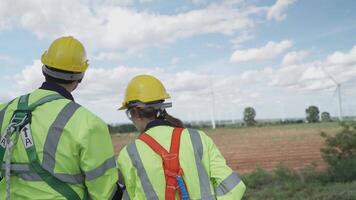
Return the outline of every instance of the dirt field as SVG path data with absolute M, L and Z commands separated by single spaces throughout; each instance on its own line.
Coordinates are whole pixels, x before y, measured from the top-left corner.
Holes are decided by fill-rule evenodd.
M 325 167 L 320 155 L 320 149 L 323 145 L 323 140 L 320 136 L 320 131 L 331 133 L 335 133 L 338 129 L 337 124 L 320 124 L 312 125 L 308 124 L 276 126 L 258 128 L 258 127 L 250 128 L 228 129 L 205 130 L 213 139 L 226 159 L 229 166 L 241 174 L 249 172 L 253 170 L 258 166 L 268 170 L 272 170 L 280 163 L 294 169 L 299 169 L 314 162 L 320 170 Z M 122 147 L 129 142 L 135 139 L 136 135 L 122 135 L 120 136 L 113 136 L 113 139 L 116 155 Z

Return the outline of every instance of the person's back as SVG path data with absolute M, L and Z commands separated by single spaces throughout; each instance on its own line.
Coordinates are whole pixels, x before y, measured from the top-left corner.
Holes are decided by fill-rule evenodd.
M 179 159 L 180 165 L 184 173 L 184 178 L 189 194 L 190 199 L 240 199 L 245 189 L 244 185 L 233 171 L 226 166 L 225 160 L 216 147 L 212 140 L 202 132 L 192 129 L 184 129 L 181 136 Z M 136 141 L 127 145 L 120 153 L 118 162 L 125 181 L 125 185 L 131 199 L 165 199 L 165 178 L 162 166 L 162 159 L 148 146 L 140 140 Z M 173 126 L 168 125 L 164 122 L 154 121 L 154 126 L 145 132 L 152 137 L 168 151 L 170 149 Z M 144 181 L 139 178 L 143 172 L 141 170 L 145 171 L 149 181 Z M 142 168 L 139 162 L 135 162 L 133 159 L 141 160 Z M 231 181 L 226 181 L 222 184 L 225 179 Z M 137 148 L 137 154 L 135 151 Z M 179 199 L 177 195 L 176 199 Z
M 2 165 L 2 180 L 0 184 L 0 199 L 11 197 L 13 199 L 111 199 L 116 191 L 117 173 L 111 140 L 107 126 L 102 120 L 75 102 L 70 92 L 74 90 L 84 75 L 84 72 L 74 73 L 64 72 L 44 65 L 43 70 L 46 80 L 40 88 L 28 94 L 15 99 L 2 111 L 3 115 L 0 119 L 2 138 L 6 135 L 9 125 L 19 113 L 30 113 L 22 119 L 29 119 L 28 126 L 22 127 L 18 133 L 14 132 L 12 137 L 7 141 L 14 141 L 15 145 L 10 149 L 6 145 L 6 151 L 11 153 L 11 158 L 5 152 Z M 65 44 L 75 44 L 79 42 L 71 37 L 64 37 L 59 39 Z M 31 112 L 30 106 L 39 103 Z M 61 80 L 66 77 L 76 80 Z M 8 169 L 12 170 L 10 175 Z M 85 52 L 80 53 L 85 56 Z
M 123 105 L 120 109 L 127 109 L 126 113 L 140 132 L 140 136 L 133 142 L 124 147 L 121 151 L 118 158 L 118 165 L 122 178 L 120 179 L 126 187 L 124 194 L 124 199 L 152 199 L 156 200 L 189 199 L 202 199 L 206 200 L 221 199 L 241 199 L 245 190 L 245 186 L 236 173 L 231 170 L 226 164 L 225 160 L 214 143 L 205 133 L 192 129 L 184 129 L 181 121 L 171 116 L 166 112 L 165 108 L 170 107 L 171 103 L 164 103 L 165 99 L 170 98 L 163 86 L 158 80 L 151 76 L 146 75 L 142 75 L 134 78 L 129 84 Z M 183 177 L 183 181 L 180 181 L 180 177 Z

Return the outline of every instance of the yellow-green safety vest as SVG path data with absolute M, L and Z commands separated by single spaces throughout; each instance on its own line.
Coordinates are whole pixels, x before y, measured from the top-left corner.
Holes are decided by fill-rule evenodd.
M 180 166 L 183 170 L 183 176 L 186 184 L 190 199 L 215 200 L 238 200 L 242 198 L 246 188 L 244 184 L 232 169 L 228 167 L 224 158 L 210 137 L 207 136 L 204 132 L 193 129 L 186 129 L 182 132 L 181 139 L 179 157 Z M 162 161 L 161 157 L 142 141 L 137 139 L 123 148 L 118 157 L 119 177 L 120 182 L 126 186 L 124 193 L 123 199 L 140 200 L 148 199 L 151 200 L 164 200 L 165 194 L 165 177 L 163 172 Z M 145 132 L 152 137 L 168 151 L 170 149 L 170 145 L 173 127 L 167 126 L 156 126 Z M 180 199 L 177 194 L 176 199 Z
M 36 146 L 37 156 L 42 167 L 55 177 L 61 181 L 68 184 L 82 199 L 87 192 L 90 199 L 96 200 L 111 199 L 116 191 L 116 184 L 118 177 L 111 138 L 109 134 L 107 126 L 102 120 L 80 105 L 72 101 L 63 98 L 49 102 L 37 107 L 32 113 L 31 126 L 33 141 Z M 39 175 L 33 172 L 29 165 L 29 160 L 24 145 L 19 141 L 13 148 L 11 160 L 11 199 L 31 199 L 46 200 L 50 199 L 65 200 L 66 198 L 50 187 L 47 183 L 43 181 Z M 1 133 L 3 133 L 17 107 L 19 99 L 17 98 L 4 109 L 0 109 L 0 127 Z M 37 89 L 29 95 L 29 104 L 33 103 L 47 96 L 59 93 L 47 90 Z M 5 199 L 5 180 L 0 181 L 0 199 Z M 4 174 L 4 165 L 2 165 L 2 174 Z

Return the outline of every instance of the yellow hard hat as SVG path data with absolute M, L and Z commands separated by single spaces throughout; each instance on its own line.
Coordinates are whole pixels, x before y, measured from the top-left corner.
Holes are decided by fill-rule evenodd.
M 165 88 L 161 82 L 161 81 L 154 77 L 150 75 L 139 75 L 135 77 L 129 82 L 129 83 L 126 89 L 124 101 L 122 102 L 122 106 L 118 109 L 121 110 L 126 109 L 130 102 L 137 102 L 146 103 L 153 102 L 170 98 L 170 95 L 167 93 Z
M 61 37 L 52 42 L 48 50 L 44 52 L 41 58 L 42 63 L 45 65 L 55 69 L 71 72 L 79 72 L 77 73 L 85 72 L 88 66 L 88 62 L 85 49 L 81 42 L 71 36 L 64 36 L 66 37 Z

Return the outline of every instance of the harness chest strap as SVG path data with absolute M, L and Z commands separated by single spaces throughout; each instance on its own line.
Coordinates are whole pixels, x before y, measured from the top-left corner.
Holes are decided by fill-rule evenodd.
M 0 169 L 2 169 L 2 165 L 4 158 L 4 157 L 6 150 L 7 140 L 14 134 L 20 134 L 20 129 L 22 129 L 26 124 L 30 123 L 31 114 L 30 113 L 37 107 L 45 103 L 55 100 L 59 99 L 63 99 L 64 97 L 58 94 L 49 95 L 42 98 L 36 102 L 28 106 L 29 94 L 20 97 L 18 101 L 17 109 L 14 113 L 11 119 L 10 123 L 7 128 L 4 129 L 3 133 L 1 133 L 0 144 Z M 7 107 L 15 100 L 13 100 L 5 107 Z M 0 126 L 1 128 L 2 121 L 0 121 Z M 0 177 L 1 181 L 2 177 Z
M 69 200 L 78 200 L 82 199 L 79 196 L 67 183 L 63 182 L 51 174 L 46 170 L 42 166 L 39 161 L 35 145 L 33 141 L 31 129 L 30 124 L 30 118 L 21 128 L 20 132 L 23 143 L 28 157 L 30 162 L 30 169 L 37 173 L 42 179 L 45 182 L 53 189 L 62 195 Z M 17 120 L 24 120 L 25 117 L 31 117 L 30 114 L 36 107 L 48 102 L 55 100 L 65 98 L 60 95 L 50 95 L 43 98 L 38 101 L 32 105 L 28 106 L 28 94 L 20 97 L 17 110 L 19 115 L 20 116 L 16 119 L 16 112 L 14 115 L 13 119 Z M 0 167 L 3 159 L 3 147 L 0 142 Z M 87 192 L 85 192 L 84 199 L 88 198 Z
M 182 179 L 183 173 L 179 163 L 179 151 L 181 134 L 184 128 L 174 128 L 171 141 L 170 150 L 169 152 L 164 148 L 154 139 L 150 136 L 148 134 L 144 133 L 139 136 L 139 139 L 146 143 L 154 152 L 161 156 L 163 163 L 163 168 L 165 176 L 166 183 L 165 200 L 175 200 L 175 196 L 178 189 L 180 199 L 189 199 L 185 186 L 184 180 Z M 181 180 L 181 184 L 179 186 L 177 180 Z

